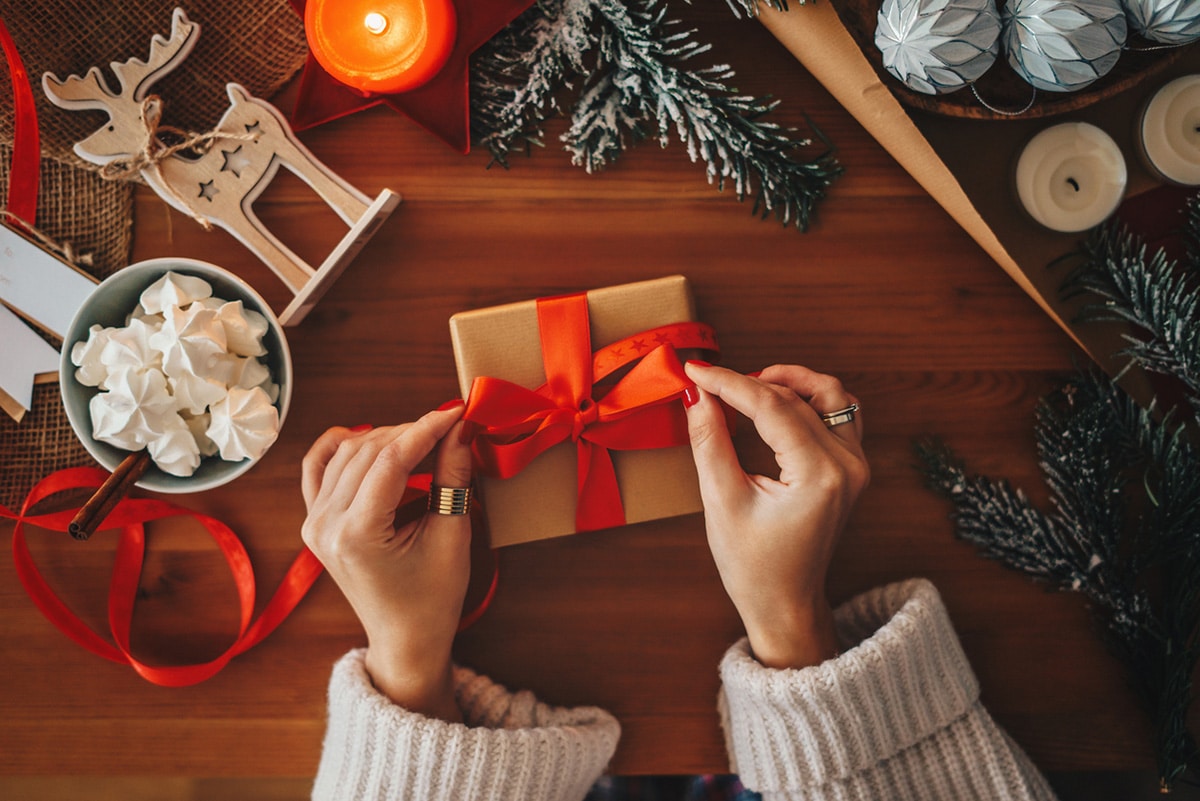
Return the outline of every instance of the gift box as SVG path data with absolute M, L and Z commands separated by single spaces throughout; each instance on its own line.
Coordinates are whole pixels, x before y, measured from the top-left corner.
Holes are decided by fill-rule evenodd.
M 526 301 L 456 314 L 449 320 L 459 379 L 476 458 L 476 482 L 495 547 L 702 511 L 697 478 L 687 436 L 681 393 L 689 385 L 680 360 L 717 348 L 712 328 L 695 321 L 694 304 L 686 277 L 673 276 L 566 296 Z

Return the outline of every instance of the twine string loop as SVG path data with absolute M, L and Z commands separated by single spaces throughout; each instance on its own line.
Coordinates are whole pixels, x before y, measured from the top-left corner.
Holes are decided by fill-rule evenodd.
M 212 225 L 208 218 L 196 211 L 193 205 L 165 180 L 160 165 L 162 161 L 185 151 L 193 151 L 202 156 L 208 153 L 218 140 L 256 141 L 261 134 L 257 132 L 240 134 L 214 129 L 204 132 L 190 132 L 161 122 L 165 104 L 159 95 L 150 94 L 143 100 L 140 109 L 140 118 L 142 125 L 142 142 L 137 151 L 125 158 L 117 158 L 103 165 L 98 173 L 106 180 L 124 180 L 145 172 L 152 173 L 161 187 L 195 220 L 206 230 L 212 230 Z M 160 138 L 164 133 L 179 140 L 168 145 Z

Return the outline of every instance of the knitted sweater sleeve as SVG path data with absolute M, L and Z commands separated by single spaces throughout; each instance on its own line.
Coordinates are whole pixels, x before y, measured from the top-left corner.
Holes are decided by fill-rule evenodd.
M 995 723 L 979 701 L 979 687 L 936 589 L 927 581 L 918 579 L 886 586 L 858 596 L 834 611 L 838 637 L 848 651 L 820 665 L 798 670 L 770 670 L 755 661 L 744 638 L 725 654 L 720 667 L 723 684 L 718 703 L 732 767 L 747 787 L 761 793 L 766 801 L 834 799 L 1054 799 L 1047 782 L 1015 743 Z
M 357 801 L 439 800 L 477 801 L 579 801 L 603 771 L 615 750 L 620 731 L 616 718 L 595 707 L 559 708 L 540 703 L 527 691 L 514 693 L 466 668 L 455 668 L 455 694 L 466 724 L 454 724 L 420 715 L 396 706 L 374 688 L 364 666 L 364 649 L 347 653 L 334 667 L 329 686 L 329 720 L 312 796 L 315 801 L 350 799 Z

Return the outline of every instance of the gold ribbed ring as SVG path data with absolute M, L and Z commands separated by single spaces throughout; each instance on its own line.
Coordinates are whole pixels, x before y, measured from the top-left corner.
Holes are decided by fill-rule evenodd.
M 471 488 L 449 488 L 431 485 L 428 501 L 428 509 L 436 514 L 449 515 L 465 515 L 470 513 L 472 493 Z

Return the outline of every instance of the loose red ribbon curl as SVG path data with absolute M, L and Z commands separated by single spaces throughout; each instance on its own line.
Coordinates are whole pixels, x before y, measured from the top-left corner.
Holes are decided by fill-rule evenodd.
M 263 639 L 287 616 L 322 571 L 320 563 L 306 549 L 296 558 L 280 587 L 256 621 L 251 622 L 255 598 L 255 585 L 248 555 L 238 537 L 222 522 L 163 501 L 126 499 L 105 519 L 102 528 L 121 527 L 109 596 L 108 617 L 115 646 L 95 633 L 55 594 L 36 567 L 24 536 L 24 523 L 65 532 L 76 510 L 29 517 L 29 509 L 46 498 L 64 490 L 98 487 L 108 475 L 96 468 L 76 468 L 60 471 L 39 482 L 28 495 L 18 515 L 0 505 L 0 516 L 16 520 L 13 537 L 13 557 L 18 578 L 37 607 L 59 630 L 91 652 L 112 661 L 129 665 L 150 682 L 166 686 L 185 686 L 207 679 L 221 669 L 230 659 Z M 140 662 L 130 653 L 130 629 L 145 546 L 144 522 L 177 515 L 191 515 L 203 525 L 216 542 L 232 572 L 238 592 L 240 612 L 238 634 L 233 644 L 213 661 L 198 665 L 159 667 Z M 9 66 L 15 110 L 14 137 L 7 210 L 18 219 L 32 225 L 36 218 L 40 162 L 40 147 L 35 105 L 28 77 L 9 31 L 0 19 L 0 47 Z
M 97 528 L 102 529 L 121 528 L 109 591 L 108 618 L 114 645 L 97 634 L 71 611 L 44 579 L 31 555 L 24 533 L 24 524 L 65 533 L 77 509 L 32 516 L 28 513 L 37 503 L 59 492 L 99 487 L 108 475 L 97 468 L 70 468 L 51 475 L 32 488 L 18 515 L 0 505 L 0 516 L 15 520 L 13 536 L 13 555 L 17 575 L 30 598 L 49 621 L 76 643 L 100 657 L 130 666 L 148 681 L 162 686 L 179 687 L 199 683 L 218 673 L 232 658 L 262 641 L 289 615 L 323 571 L 322 565 L 306 547 L 301 550 L 257 620 L 252 621 L 256 591 L 254 577 L 248 554 L 237 535 L 222 522 L 168 502 L 148 499 L 123 499 Z M 150 666 L 133 657 L 130 648 L 131 623 L 145 551 L 145 523 L 172 516 L 192 516 L 212 535 L 231 571 L 239 599 L 239 629 L 234 641 L 224 653 L 207 663 L 178 666 Z M 10 69 L 15 111 L 14 137 L 7 210 L 28 224 L 35 222 L 40 162 L 40 147 L 35 104 L 28 77 L 6 25 L 0 19 L 0 46 Z M 429 493 L 430 475 L 412 475 L 402 505 L 411 510 Z M 498 562 L 487 593 L 478 606 L 460 619 L 459 632 L 475 623 L 489 607 L 498 585 Z
M 23 527 L 27 524 L 64 534 L 77 509 L 39 515 L 28 514 L 35 505 L 58 492 L 98 488 L 108 474 L 97 468 L 85 467 L 61 470 L 40 481 L 26 497 L 19 514 L 0 506 L 0 516 L 16 520 L 13 533 L 13 556 L 18 578 L 31 599 L 46 618 L 65 635 L 89 651 L 108 660 L 129 665 L 146 680 L 162 686 L 179 687 L 200 683 L 218 673 L 231 659 L 262 641 L 289 615 L 323 571 L 322 565 L 307 548 L 302 548 L 258 618 L 252 620 L 256 594 L 255 578 L 248 554 L 238 536 L 221 521 L 162 500 L 124 498 L 97 528 L 101 530 L 120 529 L 108 600 L 108 620 L 114 646 L 86 625 L 56 594 L 39 571 L 29 549 Z M 130 646 L 131 623 L 145 551 L 145 523 L 174 516 L 190 516 L 199 522 L 214 540 L 231 571 L 239 601 L 239 627 L 234 641 L 223 653 L 207 663 L 178 666 L 151 666 L 133 656 Z M 429 490 L 429 474 L 413 475 L 401 506 L 414 519 L 424 510 L 424 499 Z M 460 631 L 478 621 L 493 599 L 498 581 L 498 569 L 482 602 L 460 620 Z M 410 514 L 419 505 L 421 512 Z
M 671 447 L 688 443 L 687 423 L 682 404 L 675 402 L 694 384 L 686 375 L 674 348 L 717 349 L 712 327 L 688 321 L 646 331 L 592 353 L 586 293 L 537 300 L 537 308 L 542 357 L 548 382 L 534 391 L 492 376 L 474 379 L 463 418 L 475 426 L 472 445 L 477 466 L 489 475 L 507 479 L 517 474 L 539 455 L 560 442 L 573 441 L 577 449 L 578 481 L 577 530 L 584 531 L 624 525 L 625 516 L 610 451 Z M 632 368 L 606 392 L 597 389 L 597 384 L 634 361 Z
M 0 516 L 16 520 L 13 535 L 13 557 L 19 581 L 44 616 L 63 633 L 90 652 L 114 662 L 128 664 L 147 681 L 164 686 L 177 687 L 195 684 L 216 674 L 230 659 L 261 641 L 283 621 L 322 572 L 322 566 L 307 549 L 302 550 L 288 570 L 281 584 L 256 621 L 252 619 L 255 597 L 255 582 L 248 554 L 235 533 L 222 522 L 165 501 L 149 499 L 123 499 L 100 525 L 101 529 L 121 528 L 107 604 L 109 624 L 115 646 L 98 635 L 73 613 L 47 583 L 34 562 L 25 537 L 24 524 L 65 533 L 76 509 L 31 516 L 28 511 L 41 501 L 61 491 L 100 487 L 107 475 L 103 470 L 88 467 L 60 470 L 38 483 L 26 498 L 18 515 L 0 505 Z M 130 629 L 145 549 L 144 523 L 172 516 L 190 516 L 197 520 L 215 541 L 233 576 L 239 600 L 239 625 L 236 638 L 226 651 L 207 663 L 179 666 L 150 666 L 133 657 L 130 648 Z

